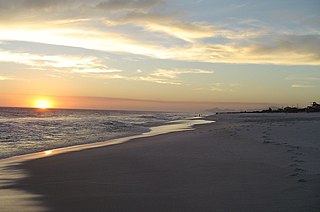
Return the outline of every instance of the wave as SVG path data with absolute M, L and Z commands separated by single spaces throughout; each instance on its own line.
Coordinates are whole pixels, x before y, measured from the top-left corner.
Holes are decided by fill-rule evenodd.
M 150 130 L 145 123 L 158 123 L 185 118 L 189 114 L 181 113 L 159 113 L 123 111 L 69 110 L 52 110 L 40 111 L 36 109 L 16 108 L 0 108 L 0 158 L 5 158 L 18 155 L 42 151 L 49 149 L 96 142 L 104 141 L 122 137 L 136 135 L 147 132 Z

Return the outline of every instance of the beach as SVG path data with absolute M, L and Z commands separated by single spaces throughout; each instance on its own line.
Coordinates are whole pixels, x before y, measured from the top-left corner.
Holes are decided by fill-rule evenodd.
M 21 170 L 25 175 L 6 187 L 11 190 L 22 191 L 33 196 L 34 209 L 41 211 L 320 211 L 320 114 L 316 113 L 280 114 L 243 114 L 214 115 L 204 118 L 217 122 L 201 125 L 196 125 L 194 130 L 182 131 L 135 139 L 119 144 L 64 153 L 48 157 L 30 160 L 15 165 L 12 169 Z

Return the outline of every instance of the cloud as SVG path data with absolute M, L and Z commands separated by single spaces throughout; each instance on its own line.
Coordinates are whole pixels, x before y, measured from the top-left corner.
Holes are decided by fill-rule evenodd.
M 5 76 L 1 75 L 3 76 L 0 75 L 0 81 L 29 81 L 29 80 L 21 78 L 19 78 L 12 76 Z
M 129 80 L 134 80 L 145 81 L 152 82 L 160 84 L 167 84 L 176 85 L 180 85 L 182 84 L 181 81 L 174 81 L 166 79 L 160 78 L 149 76 L 143 76 L 141 77 L 137 77 L 129 78 Z
M 241 86 L 241 84 L 237 83 L 228 83 L 216 82 L 209 86 L 204 87 L 200 87 L 193 89 L 199 91 L 207 90 L 217 92 L 234 92 L 234 88 Z
M 285 79 L 286 80 L 291 81 L 292 83 L 291 87 L 294 88 L 312 88 L 319 87 L 320 83 L 319 85 L 320 80 L 320 76 L 319 74 L 315 74 L 309 73 L 310 74 L 305 74 L 303 75 L 299 74 L 287 76 Z
M 97 76 L 97 78 L 119 79 L 121 79 L 131 81 L 142 81 L 155 83 L 159 84 L 178 85 L 183 85 L 183 80 L 179 79 L 179 75 L 186 74 L 211 74 L 215 72 L 206 70 L 198 69 L 180 69 L 176 68 L 178 69 L 159 69 L 148 74 L 147 73 L 143 76 L 128 76 L 116 74 L 106 75 Z M 146 73 L 140 71 L 139 74 L 141 75 L 141 73 Z
M 65 12 L 67 7 L 72 6 L 72 0 L 9 0 L 11 1 L 4 0 L 0 0 L 0 16 L 2 20 L 0 22 L 5 21 L 11 20 L 24 21 L 28 21 L 34 18 L 39 18 L 40 16 L 45 17 L 46 12 L 48 17 L 53 17 L 54 15 L 48 12 L 56 11 L 60 14 L 63 10 Z
M 73 70 L 74 73 L 80 74 L 81 77 L 88 78 L 105 79 L 126 79 L 128 78 L 117 73 L 123 72 L 121 71 L 123 70 L 113 69 L 81 69 L 79 70 Z
M 109 73 L 122 72 L 122 70 L 112 69 L 77 69 L 75 70 L 74 71 L 74 72 L 79 73 L 91 73 L 96 74 L 105 73 Z
M 183 74 L 212 74 L 213 71 L 198 69 L 159 69 L 149 74 L 147 72 L 142 76 L 128 76 L 117 74 L 124 71 L 118 69 L 110 68 L 99 58 L 92 56 L 59 55 L 34 54 L 18 51 L 20 52 L 1 50 L 0 48 L 0 62 L 5 62 L 22 64 L 28 66 L 33 69 L 44 70 L 67 73 L 76 73 L 83 77 L 97 78 L 102 79 L 120 79 L 132 81 L 146 81 L 160 84 L 181 85 L 182 81 L 177 78 Z M 137 72 L 141 75 L 142 71 L 138 68 Z M 12 79 L 3 77 L 2 80 L 7 80 Z
M 302 34 L 283 32 L 275 33 L 273 29 L 259 28 L 242 28 L 218 27 L 211 23 L 189 21 L 178 12 L 168 9 L 171 2 L 162 0 L 134 0 L 130 1 L 118 0 L 103 1 L 99 0 L 88 1 L 82 0 L 78 1 L 68 0 L 64 1 L 42 0 L 14 0 L 10 1 L 0 0 L 0 40 L 9 40 L 35 42 L 97 50 L 107 52 L 118 52 L 135 55 L 140 55 L 152 58 L 217 63 L 268 64 L 299 65 L 320 65 L 320 35 L 315 31 Z
M 216 82 L 218 83 L 214 83 L 209 89 L 209 90 L 217 92 L 234 92 L 234 88 L 237 87 L 241 86 L 240 85 L 239 83 L 226 83 Z
M 101 59 L 91 56 L 83 56 L 61 55 L 44 55 L 25 53 L 19 52 L 3 51 L 2 52 L 0 48 L 0 62 L 4 62 L 15 63 L 21 64 L 29 66 L 34 69 L 47 70 L 62 71 L 71 73 L 88 74 L 85 76 L 89 76 L 89 74 L 93 74 L 98 75 L 96 74 L 118 73 L 123 71 L 121 70 L 109 68 Z
M 166 4 L 163 0 L 104 0 L 106 1 L 98 0 L 24 0 L 0 0 L 0 16 L 7 20 L 18 20 L 22 22 L 28 22 L 32 20 L 39 23 L 48 20 L 78 19 L 79 17 L 94 18 L 106 18 L 111 15 L 107 13 L 113 13 L 111 14 L 134 11 L 147 11 L 151 10 L 155 7 Z
M 9 1 L 5 0 L 0 0 L 0 8 L 5 9 L 23 8 L 44 8 L 53 7 L 59 5 L 64 5 L 67 3 L 69 3 L 73 1 L 71 0 L 13 0 Z
M 144 10 L 153 8 L 159 5 L 164 3 L 164 1 L 160 0 L 106 0 L 108 1 L 104 1 L 97 4 L 96 8 L 105 10 L 109 11 L 128 10 L 135 10 L 133 11 L 140 10 Z
M 286 80 L 298 82 L 312 83 L 316 83 L 320 82 L 320 75 L 320 71 L 317 72 L 319 72 L 317 75 L 316 73 L 312 74 L 313 73 L 303 74 L 304 75 L 300 74 L 290 75 L 285 78 Z
M 174 55 L 177 59 L 184 60 L 199 61 L 217 63 L 228 63 L 251 64 L 273 64 L 296 65 L 320 65 L 320 41 L 320 36 L 314 35 L 304 35 L 300 36 L 284 35 L 275 35 L 270 37 L 273 39 L 267 43 L 260 37 L 255 40 L 245 44 L 237 43 L 212 44 L 208 43 L 206 44 L 200 43 L 194 44 L 188 47 L 172 49 L 171 55 Z M 269 41 L 269 39 L 263 38 Z
M 95 67 L 99 65 L 100 63 L 97 58 L 91 56 L 85 57 L 81 57 L 62 55 L 40 55 L 28 53 L 15 52 L 5 51 L 1 51 L 1 48 L 0 50 L 0 61 L 3 62 L 7 62 L 18 63 L 30 66 L 37 67 L 42 67 L 65 68 L 80 68 Z
M 236 40 L 237 42 L 242 41 L 247 41 L 247 39 L 251 39 L 258 38 L 267 34 L 267 32 L 266 30 L 256 29 L 237 29 L 229 30 L 231 29 L 226 29 L 220 28 L 222 29 L 217 29 L 215 32 L 215 37 L 220 37 L 226 39 L 228 39 L 232 41 Z
M 293 88 L 313 88 L 318 86 L 307 84 L 294 84 L 290 86 Z
M 21 2 L 21 7 L 25 8 L 42 9 L 47 9 L 47 8 L 59 6 L 65 4 L 71 1 L 69 0 L 24 0 L 19 2 Z
M 185 74 L 211 74 L 215 72 L 211 71 L 198 69 L 158 69 L 158 70 L 152 73 L 151 76 L 160 77 L 165 78 L 174 79 L 178 77 L 178 75 Z
M 33 42 L 39 42 L 57 45 L 63 45 L 107 52 L 121 52 L 125 53 L 145 56 L 153 58 L 164 59 L 218 63 L 276 64 L 297 65 L 320 65 L 319 39 L 316 35 L 312 36 L 303 36 L 292 38 L 292 36 L 280 36 L 280 41 L 275 37 L 273 42 L 267 45 L 263 42 L 257 41 L 252 44 L 243 45 L 234 43 L 230 44 L 193 43 L 189 45 L 167 47 L 155 42 L 151 44 L 131 38 L 123 37 L 121 33 L 106 33 L 90 31 L 90 32 L 78 30 L 73 32 L 69 30 L 70 32 L 62 30 L 52 31 L 48 30 L 44 32 L 33 30 L 28 31 L 0 29 L 0 39 L 8 39 L 12 38 L 16 40 L 25 40 Z
M 221 92 L 225 91 L 225 90 L 218 86 L 214 86 L 209 89 L 212 91 Z
M 178 69 L 159 69 L 145 76 L 131 77 L 126 77 L 125 79 L 129 80 L 140 81 L 146 81 L 161 84 L 179 85 L 183 85 L 183 81 L 179 79 L 179 75 L 186 74 L 211 74 L 215 72 L 206 70 L 198 69 L 180 69 L 176 68 Z
M 255 54 L 265 56 L 269 55 L 269 57 L 276 55 L 282 59 L 285 57 L 295 59 L 302 62 L 303 61 L 306 63 L 312 63 L 319 64 L 320 58 L 320 36 L 316 34 L 311 35 L 278 35 L 273 37 L 273 42 L 267 43 L 254 44 L 250 50 L 250 54 Z
M 297 81 L 297 80 L 300 81 L 320 81 L 320 72 L 319 70 L 319 74 L 302 74 L 304 75 L 300 74 L 296 74 L 290 75 L 285 78 L 286 80 Z
M 15 78 L 11 77 L 4 76 L 0 76 L 0 81 L 11 80 L 17 80 Z
M 178 20 L 176 15 L 168 14 L 160 14 L 136 12 L 132 12 L 123 18 L 119 20 L 116 24 L 131 24 L 139 26 L 143 28 L 148 31 L 155 32 L 161 32 L 174 37 L 190 42 L 194 42 L 195 39 L 200 39 L 204 38 L 211 37 L 215 34 L 215 28 L 211 25 L 205 23 L 193 22 L 186 22 Z

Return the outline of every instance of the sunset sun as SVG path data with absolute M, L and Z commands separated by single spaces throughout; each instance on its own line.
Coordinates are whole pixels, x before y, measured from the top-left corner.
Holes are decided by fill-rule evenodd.
M 35 107 L 40 109 L 44 109 L 51 108 L 52 106 L 52 102 L 50 100 L 44 99 L 37 99 L 35 102 Z

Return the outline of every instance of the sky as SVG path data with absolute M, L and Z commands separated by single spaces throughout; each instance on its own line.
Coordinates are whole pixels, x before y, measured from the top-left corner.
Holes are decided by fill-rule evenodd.
M 305 106 L 314 101 L 320 101 L 320 0 L 271 0 L 267 1 L 253 0 L 58 0 L 0 0 L 0 106 L 21 107 L 33 107 L 35 99 L 46 98 L 52 102 L 52 107 L 135 110 L 192 111 L 201 111 L 215 108 L 246 109 L 264 108 L 271 106 Z

